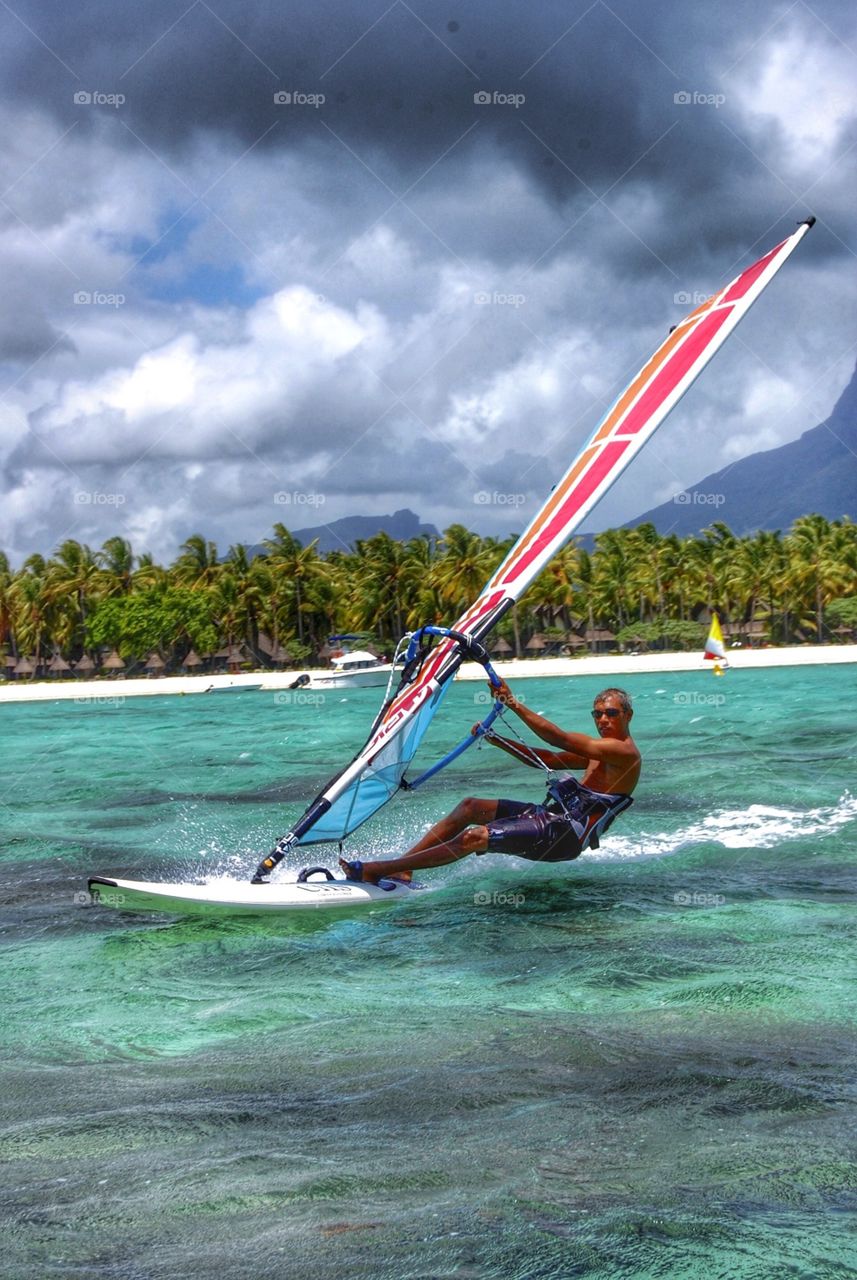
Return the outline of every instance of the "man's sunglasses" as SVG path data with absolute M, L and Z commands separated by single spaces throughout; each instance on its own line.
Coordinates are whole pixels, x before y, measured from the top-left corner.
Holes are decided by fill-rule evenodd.
M 604 708 L 600 709 L 593 709 L 591 713 L 594 720 L 596 720 L 603 716 L 606 716 L 613 719 L 621 715 L 622 713 L 619 709 L 611 708 Z

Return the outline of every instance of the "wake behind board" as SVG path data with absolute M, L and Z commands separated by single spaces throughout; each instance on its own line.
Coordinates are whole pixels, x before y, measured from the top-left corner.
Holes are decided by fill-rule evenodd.
M 105 877 L 91 877 L 88 882 L 89 892 L 94 903 L 124 911 L 145 911 L 200 916 L 270 915 L 322 911 L 350 910 L 390 904 L 412 898 L 424 888 L 390 880 L 374 885 L 350 881 L 327 872 L 325 880 L 289 878 L 266 884 L 256 884 L 223 878 L 204 884 L 137 881 Z

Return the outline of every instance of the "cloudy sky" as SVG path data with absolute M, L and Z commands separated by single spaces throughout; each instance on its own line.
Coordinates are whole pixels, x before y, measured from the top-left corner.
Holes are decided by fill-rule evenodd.
M 408 506 L 441 528 L 460 520 L 483 533 L 521 529 L 613 399 L 680 316 L 814 213 L 819 223 L 710 368 L 589 521 L 590 530 L 625 521 L 738 457 L 788 441 L 824 419 L 853 372 L 857 343 L 855 229 L 857 14 L 852 3 L 662 0 L 288 0 L 152 0 L 139 7 L 108 0 L 0 0 L 0 179 L 1 545 L 14 563 L 69 536 L 96 546 L 116 532 L 166 561 L 194 531 L 227 546 L 261 541 L 278 519 L 293 528 Z

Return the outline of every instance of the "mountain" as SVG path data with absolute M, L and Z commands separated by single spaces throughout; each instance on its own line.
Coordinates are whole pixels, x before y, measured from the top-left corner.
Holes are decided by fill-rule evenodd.
M 662 535 L 673 532 L 681 536 L 695 535 L 715 521 L 724 521 L 737 536 L 746 536 L 760 529 L 787 531 L 797 517 L 814 512 L 835 520 L 847 515 L 857 520 L 857 369 L 826 422 L 807 431 L 796 440 L 772 450 L 759 452 L 708 476 L 683 493 L 627 523 L 629 528 L 650 521 Z
M 390 515 L 368 516 L 350 516 L 319 526 L 289 530 L 304 547 L 318 538 L 318 552 L 325 553 L 336 550 L 345 551 L 350 550 L 356 540 L 369 538 L 380 532 L 386 532 L 395 540 L 406 541 L 423 535 L 436 540 L 441 536 L 433 525 L 420 523 L 420 517 L 408 509 L 401 509 Z M 254 553 L 261 553 L 264 548 L 252 548 Z

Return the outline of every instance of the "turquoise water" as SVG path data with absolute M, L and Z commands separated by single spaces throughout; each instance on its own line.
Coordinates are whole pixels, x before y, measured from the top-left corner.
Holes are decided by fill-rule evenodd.
M 85 903 L 85 876 L 95 872 L 168 879 L 246 873 L 330 775 L 360 746 L 379 691 L 327 694 L 325 702 L 286 701 L 271 693 L 2 706 L 1 857 L 4 1277 L 301 1278 L 563 1280 L 567 1277 L 834 1278 L 853 1275 L 855 1034 L 853 924 L 857 832 L 853 666 L 628 678 L 645 765 L 636 803 L 595 853 L 564 867 L 541 867 L 493 855 L 425 875 L 441 889 L 417 901 L 331 922 L 182 921 L 116 914 Z M 488 748 L 471 751 L 423 791 L 391 806 L 353 839 L 354 855 L 398 851 L 464 794 L 538 797 L 538 777 Z M 519 681 L 528 704 L 569 726 L 585 728 L 596 679 Z M 425 758 L 485 712 L 479 685 L 453 688 Z

